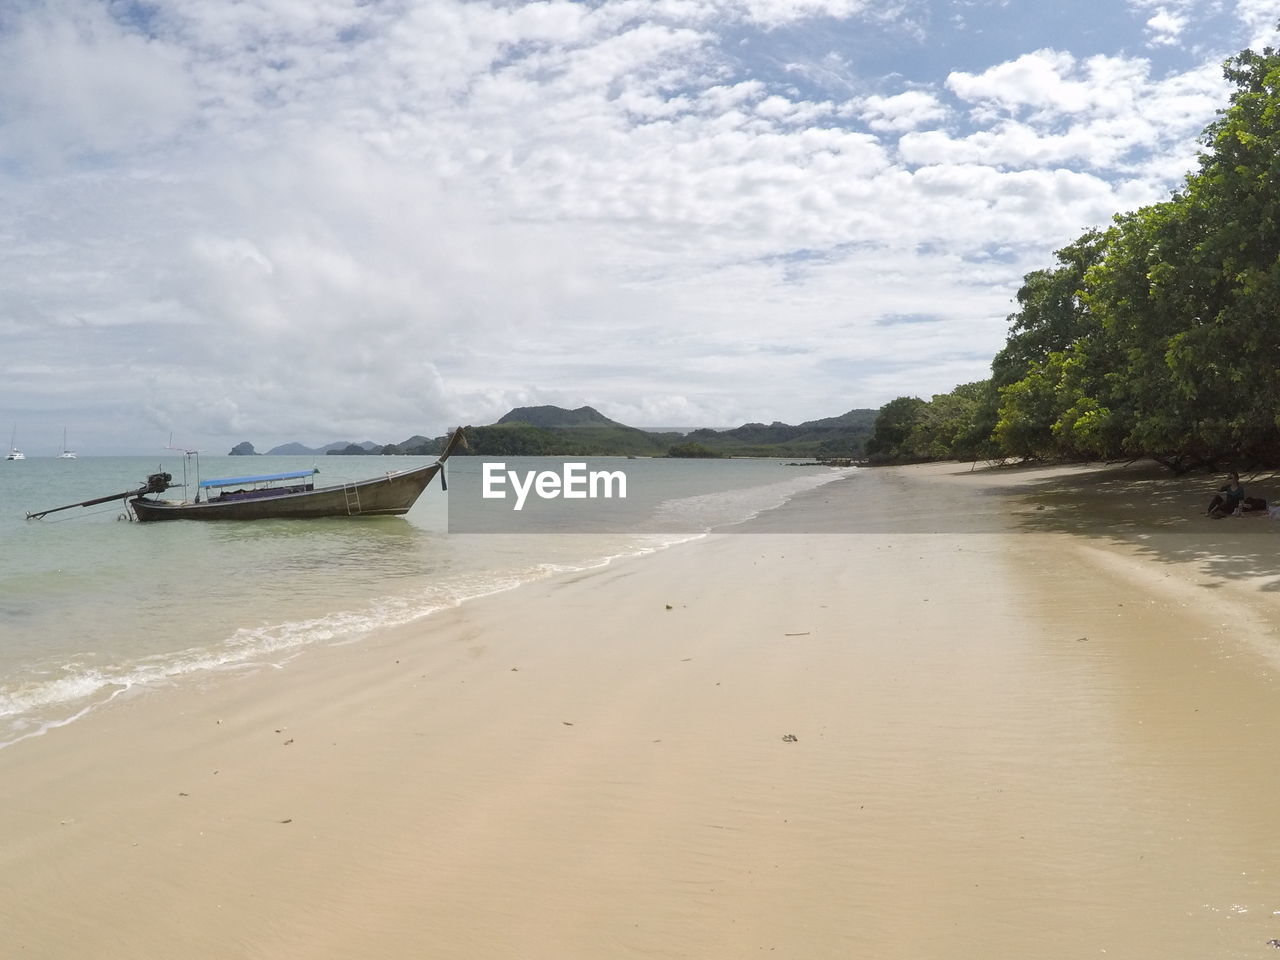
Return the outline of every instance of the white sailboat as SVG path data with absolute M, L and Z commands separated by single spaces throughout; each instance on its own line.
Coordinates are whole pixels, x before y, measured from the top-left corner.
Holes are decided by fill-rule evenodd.
M 64 426 L 64 434 L 61 452 L 57 455 L 59 459 L 77 459 L 77 456 L 75 452 L 68 449 L 66 441 L 66 430 Z
M 25 456 L 16 446 L 16 425 L 11 436 L 10 450 L 5 460 L 15 461 L 26 460 Z

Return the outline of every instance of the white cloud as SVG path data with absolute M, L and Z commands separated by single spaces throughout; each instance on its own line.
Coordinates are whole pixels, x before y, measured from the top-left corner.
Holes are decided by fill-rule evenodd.
M 946 107 L 931 93 L 921 90 L 909 90 L 900 94 L 889 96 L 874 95 L 863 99 L 861 106 L 861 113 L 871 130 L 892 132 L 912 130 L 928 124 L 940 123 L 946 119 L 948 114 Z
M 1216 64 L 1152 79 L 1148 60 L 1098 56 L 1081 61 L 1062 51 L 1042 50 L 990 68 L 982 74 L 954 73 L 947 79 L 947 87 L 968 104 L 976 130 L 960 136 L 945 130 L 910 131 L 898 143 L 899 156 L 908 164 L 976 163 L 1011 169 L 1064 166 L 1148 179 L 1156 187 L 1171 185 L 1170 165 L 1186 172 L 1191 168 L 1196 149 L 1195 138 L 1228 93 Z
M 739 8 L 749 21 L 770 26 L 812 17 L 848 18 L 873 5 L 866 0 L 728 0 L 722 5 L 728 9 Z
M 65 10 L 59 5 L 18 21 L 14 29 L 0 32 L 0 116 L 4 121 L 0 159 L 23 164 L 56 164 L 65 153 L 81 156 L 105 153 L 145 151 L 171 135 L 196 112 L 197 104 L 187 76 L 184 52 L 125 32 L 100 6 L 94 5 Z
M 1125 0 L 1126 4 L 1136 17 L 1143 19 L 1146 46 L 1153 48 L 1177 46 L 1181 43 L 1183 34 L 1194 15 L 1200 12 L 1196 8 L 1204 6 L 1216 7 L 1218 0 L 1212 0 L 1207 4 L 1202 0 Z
M 879 391 L 926 392 L 982 376 L 1021 276 L 1082 230 L 1167 191 L 1194 158 L 1194 136 L 1225 98 L 1215 65 L 1156 75 L 1145 59 L 1036 50 L 932 84 L 920 78 L 857 77 L 858 58 L 813 41 L 805 70 L 789 49 L 769 69 L 737 52 L 725 30 L 752 31 L 758 47 L 811 18 L 885 17 L 862 2 L 707 0 L 505 3 L 441 0 L 212 3 L 184 0 L 149 9 L 146 23 L 113 20 L 99 2 L 29 0 L 0 41 L 0 328 L 7 344 L 0 406 L 49 411 L 59 429 L 77 400 L 64 385 L 80 381 L 137 449 L 172 430 L 203 446 L 250 438 L 260 448 L 286 440 L 393 439 L 495 417 L 519 402 L 590 403 L 623 420 L 671 425 L 821 417 L 886 399 Z M 939 322 L 883 328 L 880 317 L 938 313 Z M 809 85 L 813 64 L 827 64 L 842 80 Z M 904 350 L 929 382 L 909 388 Z
M 1278 39 L 1277 23 L 1280 19 L 1280 15 L 1273 0 L 1235 0 L 1235 14 L 1245 28 L 1246 32 L 1245 45 L 1253 49 L 1260 50 L 1266 46 L 1276 47 Z
M 1178 44 L 1189 21 L 1188 17 L 1174 12 L 1164 7 L 1160 7 L 1146 22 L 1146 29 L 1150 35 L 1152 44 L 1158 46 L 1168 46 Z
M 954 72 L 947 79 L 947 86 L 956 96 L 977 106 L 979 116 L 988 116 L 992 110 L 1014 114 L 1025 113 L 1033 120 L 1042 120 L 1070 114 L 1119 112 L 1124 109 L 1133 89 L 1143 83 L 1149 66 L 1146 61 L 1116 57 L 1097 56 L 1081 61 L 1066 51 L 1042 49 L 992 67 L 980 74 Z

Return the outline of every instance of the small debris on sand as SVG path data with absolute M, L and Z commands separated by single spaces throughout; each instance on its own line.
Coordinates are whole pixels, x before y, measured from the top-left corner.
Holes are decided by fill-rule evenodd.
M 787 734 L 783 735 L 781 739 L 785 742 L 798 742 L 798 737 L 793 734 Z

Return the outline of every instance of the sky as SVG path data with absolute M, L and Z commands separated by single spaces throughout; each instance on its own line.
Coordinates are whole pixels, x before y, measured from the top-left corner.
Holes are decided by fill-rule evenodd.
M 1023 275 L 1053 264 L 1053 252 L 1121 212 L 1166 199 L 1195 167 L 1199 134 L 1228 100 L 1221 62 L 1241 49 L 1277 43 L 1272 0 L 788 0 L 607 0 L 537 3 L 422 0 L 7 0 L 0 4 L 0 425 L 30 457 L 53 455 L 67 441 L 83 455 L 158 452 L 169 442 L 219 453 L 246 439 L 261 451 L 283 442 L 395 441 L 493 421 L 517 404 L 589 405 L 628 425 L 697 427 L 815 419 L 984 378 L 1005 336 Z

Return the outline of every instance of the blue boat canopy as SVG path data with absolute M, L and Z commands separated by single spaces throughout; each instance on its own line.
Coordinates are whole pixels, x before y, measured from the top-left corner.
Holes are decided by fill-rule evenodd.
M 202 488 L 208 488 L 257 483 L 304 478 L 312 476 L 320 472 L 317 467 L 306 470 L 273 474 L 209 480 L 204 480 L 198 485 Z

